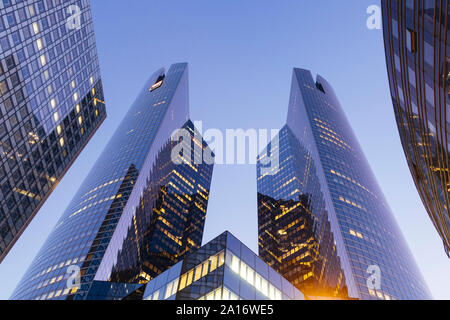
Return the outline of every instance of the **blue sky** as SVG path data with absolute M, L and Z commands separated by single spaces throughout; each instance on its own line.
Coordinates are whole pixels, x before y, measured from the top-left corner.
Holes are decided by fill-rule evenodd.
M 0 266 L 0 300 L 8 298 L 71 199 L 135 98 L 147 78 L 158 68 L 177 62 L 189 62 L 191 115 L 192 120 L 203 120 L 203 129 L 214 128 L 224 130 L 228 128 L 282 128 L 286 119 L 292 68 L 297 67 L 309 69 L 324 76 L 333 86 L 423 274 L 435 298 L 450 299 L 450 261 L 445 255 L 441 241 L 431 223 L 421 202 L 409 172 L 399 138 L 388 88 L 382 30 L 369 30 L 366 26 L 368 5 L 380 5 L 378 0 L 321 0 L 317 1 L 301 0 L 268 1 L 264 0 L 164 0 L 139 0 L 127 1 L 93 0 L 91 2 L 108 113 L 108 118 Z M 257 253 L 256 168 L 249 166 L 215 166 L 204 238 L 208 242 L 227 228 Z

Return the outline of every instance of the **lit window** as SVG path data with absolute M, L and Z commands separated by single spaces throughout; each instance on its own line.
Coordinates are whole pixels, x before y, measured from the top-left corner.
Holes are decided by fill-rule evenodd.
M 192 284 L 193 272 L 193 270 L 191 270 L 188 274 L 187 276 L 186 287 Z
M 64 147 L 64 142 L 65 144 L 63 136 L 62 138 L 60 138 L 59 142 L 61 147 Z
M 62 128 L 61 125 L 58 125 L 57 128 L 57 132 L 59 136 L 62 132 Z
M 54 117 L 54 121 L 57 122 L 59 120 L 59 116 L 58 112 L 55 112 L 53 116 Z
M 42 41 L 40 38 L 36 40 L 36 42 L 38 50 L 42 50 L 43 46 Z
M 219 254 L 219 258 L 218 267 L 221 267 L 225 262 L 225 252 L 223 251 Z
M 76 84 L 75 81 L 72 81 L 71 84 L 72 88 L 75 88 Z
M 186 286 L 187 274 L 183 274 L 181 277 L 180 282 L 180 286 L 179 290 L 183 290 Z
M 240 262 L 238 258 L 234 255 L 232 255 L 232 259 L 231 268 L 235 273 L 239 273 L 239 266 Z
M 37 22 L 34 22 L 32 25 L 33 30 L 35 34 L 38 34 L 39 32 L 39 26 Z
M 76 112 L 79 113 L 80 113 L 81 109 L 79 104 L 77 104 L 76 107 Z
M 210 258 L 211 262 L 210 272 L 214 272 L 212 271 L 216 270 L 217 266 L 217 256 L 213 256 Z
M 41 65 L 44 67 L 46 64 L 47 63 L 45 55 L 41 55 L 40 58 Z
M 259 291 L 261 291 L 261 277 L 257 274 L 256 273 L 255 280 L 255 288 Z
M 92 85 L 94 82 L 94 80 L 92 76 L 90 78 L 90 84 Z
M 246 278 L 247 282 L 249 282 L 253 287 L 254 283 L 254 272 L 249 266 L 247 269 L 247 280 Z
M 268 296 L 268 281 L 266 279 L 262 278 L 261 281 L 261 292 L 266 296 Z
M 78 119 L 79 124 L 81 125 L 83 123 L 83 119 L 82 116 L 79 116 Z
M 195 271 L 194 282 L 199 280 L 201 278 L 202 274 L 202 265 L 200 265 L 196 267 Z
M 75 102 L 78 101 L 78 93 L 76 93 L 78 92 L 74 93 L 73 98 Z
M 208 260 L 204 262 L 203 265 L 202 273 L 202 277 L 206 276 L 208 274 L 209 264 L 209 260 Z

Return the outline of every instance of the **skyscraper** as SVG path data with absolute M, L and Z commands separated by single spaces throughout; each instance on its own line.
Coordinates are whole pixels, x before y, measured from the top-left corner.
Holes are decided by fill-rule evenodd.
M 450 258 L 450 185 L 449 162 L 450 134 L 450 45 L 449 40 L 450 30 L 449 21 L 450 5 L 447 0 L 427 1 L 383 1 L 382 5 L 385 48 L 390 87 L 397 123 L 408 164 L 417 188 L 427 211 L 444 244 L 445 252 Z
M 186 252 L 200 248 L 212 172 L 212 164 L 194 162 L 197 152 L 205 152 L 208 148 L 198 135 L 189 119 L 188 80 L 187 63 L 173 64 L 168 71 L 161 69 L 151 76 L 100 157 L 14 292 L 12 299 L 85 299 L 94 280 L 99 280 L 134 283 L 147 281 L 177 262 Z M 182 144 L 196 145 L 195 152 L 177 154 L 176 159 L 182 159 L 182 164 L 176 164 L 172 155 L 172 133 L 181 128 L 188 132 L 189 139 L 182 139 Z M 78 286 L 68 286 L 67 281 L 70 276 L 68 269 L 71 265 L 81 269 Z
M 315 82 L 310 71 L 294 68 L 287 124 L 258 159 L 258 194 L 259 254 L 266 262 L 290 281 L 306 295 L 323 295 L 364 299 L 429 299 L 430 295 L 418 268 L 400 231 L 333 90 L 326 80 L 319 75 Z M 268 172 L 263 171 L 272 157 L 278 157 L 279 165 Z
M 1 262 L 95 132 L 106 117 L 106 113 L 94 34 L 88 1 L 77 1 L 75 5 L 70 5 L 65 1 L 28 1 L 9 0 L 0 2 L 0 151 L 1 155 L 0 166 L 0 262 Z

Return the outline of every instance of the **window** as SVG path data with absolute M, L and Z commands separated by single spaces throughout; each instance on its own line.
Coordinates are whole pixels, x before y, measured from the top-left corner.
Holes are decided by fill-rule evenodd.
M 178 283 L 179 279 L 177 277 L 177 279 L 168 284 L 166 288 L 165 298 L 163 299 L 167 299 L 172 296 L 176 294 L 178 289 Z
M 210 259 L 211 263 L 210 272 L 212 272 L 217 269 L 217 256 L 212 256 Z
M 41 38 L 40 38 L 36 40 L 36 42 L 38 50 L 42 50 L 43 46 Z
M 416 34 L 414 30 L 408 29 L 407 32 L 407 46 L 408 50 L 409 50 L 413 53 L 415 53 L 417 51 L 416 42 Z
M 39 32 L 39 26 L 37 22 L 33 22 L 32 26 L 34 33 L 34 34 L 38 34 Z
M 0 92 L 3 96 L 4 95 L 8 92 L 8 86 L 6 80 L 2 81 L 0 83 Z
M 40 61 L 43 68 L 46 64 L 47 63 L 45 55 L 41 55 L 40 57 Z
M 200 265 L 196 267 L 195 270 L 194 282 L 198 281 L 202 276 L 202 265 Z

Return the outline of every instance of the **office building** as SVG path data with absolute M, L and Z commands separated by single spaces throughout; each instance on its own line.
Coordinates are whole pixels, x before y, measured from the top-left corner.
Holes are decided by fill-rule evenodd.
M 110 281 L 132 283 L 147 282 L 174 264 L 190 251 L 200 248 L 209 193 L 213 164 L 196 161 L 199 153 L 203 154 L 209 150 L 189 120 L 188 77 L 187 63 L 173 64 L 168 71 L 161 69 L 151 76 L 84 182 L 14 292 L 11 299 L 87 299 L 95 281 Z M 184 138 L 179 142 L 186 146 L 194 146 L 190 155 L 187 148 L 181 153 L 172 152 L 178 144 L 171 139 L 173 133 L 182 129 L 188 139 Z M 71 281 L 70 268 L 79 268 L 79 283 Z
M 427 1 L 383 1 L 382 6 L 384 36 L 387 66 L 392 99 L 397 123 L 408 165 L 420 196 L 431 219 L 443 242 L 446 253 L 450 258 L 450 186 L 449 163 L 450 133 L 450 45 L 449 41 L 450 33 L 449 21 L 450 5 L 447 0 Z
M 427 287 L 378 184 L 333 90 L 329 83 L 319 75 L 315 81 L 310 71 L 294 68 L 287 124 L 258 158 L 258 196 L 259 252 L 261 258 L 308 296 L 325 296 L 341 298 L 372 299 L 427 299 L 431 298 Z M 265 170 L 277 157 L 278 166 Z
M 2 156 L 0 162 L 0 263 L 7 254 L 106 117 L 103 92 L 89 1 L 77 1 L 73 9 L 78 14 L 72 18 L 69 2 L 55 0 L 33 1 L 5 0 L 0 2 L 0 152 Z

